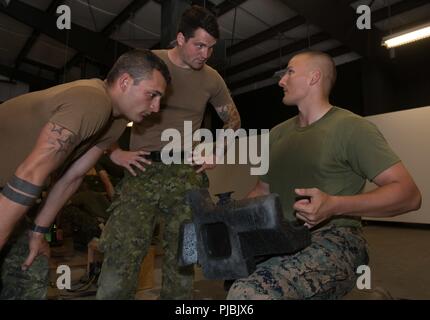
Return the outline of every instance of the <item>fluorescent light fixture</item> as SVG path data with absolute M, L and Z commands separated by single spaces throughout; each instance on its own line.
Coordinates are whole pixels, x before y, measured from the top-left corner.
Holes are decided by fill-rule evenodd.
M 133 122 L 129 122 L 127 125 L 127 127 L 132 127 L 133 126 Z
M 388 49 L 396 47 L 403 45 L 430 37 L 430 23 L 411 29 L 395 34 L 383 38 L 382 45 L 388 48 Z

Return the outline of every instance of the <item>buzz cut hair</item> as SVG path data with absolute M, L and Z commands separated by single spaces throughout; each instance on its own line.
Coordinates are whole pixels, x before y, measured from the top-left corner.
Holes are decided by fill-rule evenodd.
M 336 65 L 333 59 L 330 55 L 326 53 L 321 51 L 311 50 L 307 50 L 297 54 L 296 56 L 301 55 L 306 55 L 311 57 L 312 58 L 318 58 L 324 61 L 327 65 L 329 69 L 329 73 L 326 75 L 328 79 L 328 93 L 330 93 L 336 82 L 337 78 L 337 74 Z

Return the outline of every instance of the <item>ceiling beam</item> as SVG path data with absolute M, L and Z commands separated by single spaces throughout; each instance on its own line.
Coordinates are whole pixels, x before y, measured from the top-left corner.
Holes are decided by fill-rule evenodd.
M 429 3 L 428 0 L 406 0 L 399 2 L 392 5 L 376 10 L 378 11 L 372 12 L 372 22 L 377 22 L 382 20 L 387 19 L 391 16 L 392 17 L 399 14 L 412 10 L 425 5 Z
M 131 48 L 119 42 L 80 26 L 72 23 L 71 30 L 59 30 L 56 26 L 57 17 L 53 16 L 34 7 L 28 5 L 20 1 L 15 0 L 6 8 L 0 6 L 0 11 L 17 20 L 60 42 L 69 46 L 93 59 L 98 61 L 107 66 L 111 66 L 118 55 L 118 56 L 124 52 L 130 50 Z
M 183 14 L 190 6 L 189 0 L 163 0 L 161 7 L 161 15 L 160 46 L 163 48 L 169 48 L 173 40 L 176 40 L 177 28 Z
M 57 68 L 50 65 L 47 65 L 43 63 L 27 58 L 23 58 L 25 59 L 22 59 L 22 63 L 31 65 L 37 67 L 37 68 L 46 70 L 55 74 L 58 74 L 60 69 Z
M 287 55 L 307 48 L 309 44 L 314 45 L 332 38 L 327 33 L 321 32 L 310 37 L 310 39 L 302 39 L 270 52 L 249 60 L 227 69 L 226 74 L 231 75 L 241 72 L 256 66 Z M 391 17 L 395 16 L 419 7 L 428 3 L 427 0 L 409 0 L 397 3 L 391 6 Z M 375 23 L 386 19 L 390 17 L 389 11 L 386 7 L 375 11 L 372 15 L 372 22 Z
M 82 61 L 86 57 L 81 53 L 77 53 L 60 69 L 60 74 L 64 75 L 66 72 L 74 66 L 75 66 Z
M 272 68 L 272 69 L 265 71 L 244 79 L 233 82 L 229 84 L 229 88 L 232 90 L 261 81 L 274 77 L 274 74 L 281 69 L 279 68 Z M 333 57 L 336 57 L 350 52 L 349 48 L 345 46 L 341 46 L 325 51 L 327 53 Z
M 284 21 L 272 27 L 254 35 L 231 46 L 227 50 L 227 56 L 231 56 L 237 53 L 245 50 L 262 42 L 275 37 L 283 33 L 293 29 L 305 23 L 306 23 L 306 19 L 300 16 L 296 16 L 292 18 Z
M 198 5 L 202 7 L 204 7 L 209 10 L 213 13 L 216 13 L 216 10 L 217 6 L 210 1 L 208 0 L 193 0 L 189 2 L 191 2 L 191 5 Z
M 417 8 L 424 5 L 428 4 L 428 0 L 406 0 L 392 5 L 390 9 L 386 7 L 377 10 L 372 13 L 372 22 L 375 23 L 403 13 Z M 276 71 L 279 71 L 279 68 L 274 68 L 267 71 L 265 71 L 247 78 L 236 81 L 229 84 L 229 88 L 235 89 L 273 77 Z M 350 51 L 345 45 L 331 50 L 328 53 L 335 57 L 349 52 Z M 300 40 L 296 42 L 297 50 L 290 52 L 285 48 L 284 54 L 286 55 L 306 48 L 307 46 L 307 40 Z M 259 57 L 252 59 L 247 62 L 245 66 L 255 65 L 256 62 Z M 323 36 L 325 33 L 319 33 L 314 36 Z M 294 43 L 290 45 L 294 48 Z M 300 41 L 302 45 L 300 48 Z M 316 41 L 315 37 L 313 41 Z M 322 37 L 323 42 L 324 37 Z
M 318 1 L 310 0 L 280 0 L 286 5 L 300 15 L 306 18 L 307 22 L 320 28 L 332 37 L 362 56 L 372 60 L 385 61 L 389 60 L 388 51 L 381 47 L 382 33 L 376 28 L 360 30 L 356 27 L 356 22 L 359 16 L 356 13 L 345 1 L 333 0 Z
M 237 43 L 227 48 L 227 56 L 231 56 L 247 49 L 258 44 L 267 40 L 273 38 L 291 30 L 301 25 L 306 23 L 306 19 L 301 16 L 295 16 L 291 18 L 286 20 L 285 20 L 280 23 L 269 28 Z M 349 5 L 357 0 L 346 0 Z
M 190 3 L 192 5 L 198 5 L 206 8 L 216 15 L 218 17 L 223 15 L 237 7 L 247 1 L 248 0 L 226 0 L 217 5 L 208 0 L 191 0 Z M 158 4 L 162 5 L 163 0 L 152 0 Z
M 18 69 L 22 61 L 27 55 L 30 51 L 33 46 L 40 35 L 41 34 L 38 30 L 34 29 L 16 58 L 14 64 L 14 68 Z M 55 9 L 65 1 L 63 0 L 53 0 L 50 4 L 46 11 L 47 13 L 52 14 L 57 10 Z
M 232 10 L 238 7 L 247 1 L 248 0 L 226 0 L 224 1 L 215 7 L 216 13 L 218 17 L 223 15 Z
M 56 83 L 53 81 L 43 78 L 37 76 L 27 72 L 19 70 L 17 70 L 11 67 L 3 65 L 0 65 L 0 74 L 13 79 L 24 82 L 32 86 L 34 86 L 38 88 L 42 87 L 47 88 L 55 85 Z
M 151 0 L 134 0 L 125 8 L 100 32 L 103 36 L 108 37 L 117 30 L 119 26 L 120 26 L 124 23 L 133 15 Z M 61 70 L 61 73 L 64 74 L 68 70 L 80 62 L 85 56 L 80 52 L 72 57 L 65 65 Z
M 102 34 L 106 36 L 110 36 L 116 29 L 124 23 L 145 5 L 151 0 L 134 0 L 115 17 L 101 32 Z
M 279 59 L 289 54 L 303 49 L 308 47 L 309 45 L 313 45 L 317 43 L 332 39 L 329 35 L 325 33 L 319 33 L 308 37 L 310 38 L 301 39 L 295 42 L 291 43 L 262 55 L 239 64 L 231 67 L 226 70 L 226 75 L 232 75 L 250 69 L 254 67 L 279 58 Z

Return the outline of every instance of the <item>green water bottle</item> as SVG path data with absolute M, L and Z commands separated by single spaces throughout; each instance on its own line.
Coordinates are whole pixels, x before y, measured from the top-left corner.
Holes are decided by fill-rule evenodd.
M 52 238 L 51 231 L 47 233 L 43 236 L 45 236 L 45 240 L 49 243 L 51 243 Z
M 57 240 L 57 225 L 54 223 L 51 228 L 51 245 L 57 245 L 58 241 Z

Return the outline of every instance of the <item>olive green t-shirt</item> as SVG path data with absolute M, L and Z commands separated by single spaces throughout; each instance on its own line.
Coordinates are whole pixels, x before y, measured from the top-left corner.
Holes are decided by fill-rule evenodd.
M 42 128 L 49 122 L 62 126 L 76 135 L 77 146 L 72 152 L 57 172 L 62 172 L 75 160 L 82 155 L 90 148 L 95 145 L 104 150 L 119 138 L 126 126 L 127 121 L 112 118 L 112 105 L 103 81 L 98 79 L 89 80 L 80 80 L 52 87 L 44 90 L 29 93 L 11 99 L 0 105 L 0 146 L 1 150 L 0 169 L 0 187 L 5 185 L 15 172 L 17 168 L 30 153 L 34 146 Z
M 321 119 L 306 127 L 299 127 L 297 116 L 282 123 L 273 128 L 270 133 L 270 165 L 268 173 L 264 176 L 260 177 L 263 182 L 270 184 L 270 191 L 279 194 L 283 208 L 285 218 L 289 220 L 295 220 L 293 207 L 296 195 L 294 191 L 295 188 L 317 188 L 331 195 L 353 195 L 361 193 L 365 185 L 367 179 L 371 181 L 382 172 L 400 161 L 398 157 L 392 150 L 376 126 L 367 120 L 347 110 L 336 107 L 332 107 Z M 343 216 L 334 218 L 329 222 L 339 226 L 361 226 L 360 218 Z
M 211 103 L 215 108 L 231 104 L 235 105 L 224 81 L 217 71 L 206 64 L 201 70 L 185 69 L 173 64 L 168 57 L 168 50 L 154 50 L 153 52 L 163 60 L 167 65 L 172 77 L 172 83 L 167 89 L 166 93 L 161 102 L 160 113 L 154 113 L 144 119 L 141 123 L 133 125 L 131 133 L 130 144 L 130 150 L 134 150 L 143 149 L 149 151 L 158 151 L 170 141 L 161 141 L 162 132 L 166 129 L 174 129 L 178 130 L 182 138 L 183 143 L 185 134 L 189 139 L 192 133 L 201 127 L 201 125 L 207 103 Z M 192 121 L 192 129 L 184 134 L 184 121 Z

